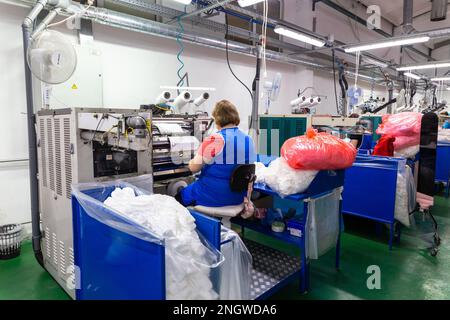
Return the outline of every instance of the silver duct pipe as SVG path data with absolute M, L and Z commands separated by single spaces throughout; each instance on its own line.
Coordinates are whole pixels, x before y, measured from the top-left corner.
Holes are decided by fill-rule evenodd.
M 405 34 L 408 34 L 413 32 L 414 31 L 413 22 L 413 0 L 404 0 L 403 3 L 403 30 Z
M 83 18 L 89 19 L 97 23 L 101 24 L 144 33 L 166 38 L 177 39 L 180 35 L 177 27 L 122 13 L 113 11 L 103 8 L 90 7 Z M 196 32 L 187 32 L 181 35 L 181 39 L 187 42 L 212 48 L 226 50 L 226 44 L 225 40 Z M 266 58 L 270 60 L 299 65 L 304 65 L 315 68 L 331 68 L 329 67 L 309 60 L 296 58 L 277 52 L 266 50 Z M 239 53 L 255 57 L 256 53 L 253 46 L 231 41 L 229 41 L 228 46 L 230 52 Z
M 431 21 L 441 21 L 446 19 L 447 14 L 448 4 L 447 0 L 432 0 L 431 19 Z

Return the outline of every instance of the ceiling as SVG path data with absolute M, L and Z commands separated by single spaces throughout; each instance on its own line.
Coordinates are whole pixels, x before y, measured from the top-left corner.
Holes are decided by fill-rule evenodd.
M 403 0 L 392 0 L 388 1 L 384 0 L 361 0 L 360 2 L 366 6 L 373 5 L 378 5 L 381 10 L 381 14 L 384 18 L 392 23 L 397 26 L 402 25 L 403 21 Z M 413 13 L 414 17 L 430 12 L 431 8 L 431 0 L 414 0 Z

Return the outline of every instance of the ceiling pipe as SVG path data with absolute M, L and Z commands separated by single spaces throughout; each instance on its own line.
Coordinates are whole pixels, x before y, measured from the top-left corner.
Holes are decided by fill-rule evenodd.
M 447 16 L 448 2 L 447 0 L 432 0 L 431 16 L 430 20 L 434 22 L 436 21 L 440 21 L 445 20 Z
M 90 7 L 85 14 L 84 18 L 89 19 L 100 24 L 111 26 L 144 33 L 167 38 L 175 39 L 180 35 L 177 27 L 138 17 L 102 8 Z M 187 42 L 213 48 L 224 50 L 226 49 L 226 41 L 223 39 L 212 37 L 208 35 L 195 32 L 186 32 L 181 35 L 181 39 Z M 315 68 L 331 68 L 331 67 L 309 60 L 290 57 L 282 53 L 266 50 L 266 58 L 270 60 L 299 65 L 303 65 Z M 255 56 L 255 49 L 253 46 L 231 41 L 228 41 L 228 47 L 230 52 L 239 53 L 251 56 Z
M 414 27 L 413 26 L 413 0 L 404 0 L 403 3 L 403 31 L 405 34 L 409 34 L 415 31 Z
M 108 0 L 106 2 L 119 6 L 133 9 L 159 16 L 160 17 L 170 19 L 166 24 L 172 24 L 172 22 L 177 21 L 178 17 L 182 18 L 186 14 L 185 12 L 170 8 L 154 3 L 142 0 Z M 221 32 L 225 35 L 226 25 L 206 18 L 195 15 L 186 18 L 193 26 L 205 28 L 216 33 Z M 229 35 L 231 35 L 246 39 L 250 39 L 254 41 L 259 41 L 260 35 L 252 31 L 236 27 L 230 25 L 228 28 Z M 300 46 L 285 42 L 279 40 L 271 37 L 267 37 L 267 43 L 273 46 L 293 51 L 296 50 L 306 50 Z

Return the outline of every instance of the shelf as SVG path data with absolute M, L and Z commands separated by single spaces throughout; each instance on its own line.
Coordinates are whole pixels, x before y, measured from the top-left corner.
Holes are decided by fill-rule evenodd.
M 301 264 L 299 257 L 292 256 L 250 240 L 244 239 L 244 242 L 249 251 L 252 255 L 253 261 L 251 273 L 251 286 L 250 299 L 264 299 L 291 282 L 295 277 L 299 275 Z
M 260 221 L 251 221 L 237 217 L 231 219 L 231 223 L 253 230 L 272 237 L 285 242 L 299 246 L 301 245 L 301 238 L 299 237 L 293 236 L 286 230 L 282 232 L 276 232 L 272 231 L 270 227 L 262 225 Z

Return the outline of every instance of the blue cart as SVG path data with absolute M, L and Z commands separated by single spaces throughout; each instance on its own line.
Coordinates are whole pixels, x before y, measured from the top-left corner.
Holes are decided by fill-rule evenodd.
M 346 169 L 343 197 L 343 213 L 372 220 L 390 225 L 389 249 L 391 250 L 394 238 L 395 222 L 395 208 L 397 181 L 397 177 L 399 169 L 406 164 L 406 160 L 402 158 L 396 158 L 358 155 L 352 167 Z
M 450 143 L 439 142 L 437 148 L 436 166 L 436 170 L 435 181 L 444 183 L 446 186 L 446 197 L 449 197 L 450 189 Z
M 241 227 L 241 233 L 244 238 L 246 228 L 299 247 L 300 253 L 300 269 L 298 274 L 292 274 L 291 277 L 300 276 L 300 292 L 305 294 L 310 288 L 309 259 L 307 255 L 307 242 L 309 231 L 307 227 L 308 215 L 310 211 L 310 200 L 319 198 L 330 194 L 337 189 L 344 185 L 344 170 L 336 171 L 320 171 L 309 187 L 304 193 L 292 195 L 282 198 L 267 185 L 258 183 L 254 185 L 254 190 L 264 195 L 273 197 L 273 207 L 286 209 L 295 208 L 297 213 L 302 213 L 301 216 L 300 226 L 301 230 L 300 237 L 292 235 L 287 231 L 281 232 L 275 232 L 268 226 L 263 225 L 260 220 L 247 220 L 237 217 L 231 219 L 232 223 Z M 339 216 L 337 220 L 339 230 L 336 245 L 336 253 L 335 266 L 339 269 L 340 257 L 340 234 L 342 227 L 341 205 L 339 200 L 339 206 L 338 212 Z M 273 158 L 269 157 L 259 156 L 259 161 L 268 165 Z

